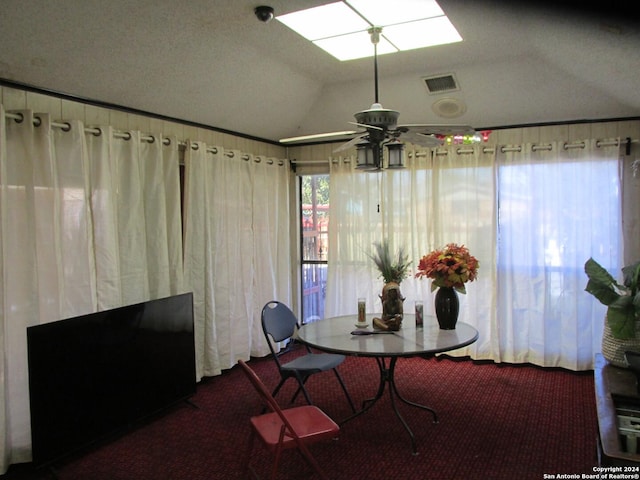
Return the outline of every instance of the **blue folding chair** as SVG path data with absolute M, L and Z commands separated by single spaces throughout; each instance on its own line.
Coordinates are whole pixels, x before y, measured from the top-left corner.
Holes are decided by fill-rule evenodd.
M 274 360 L 280 373 L 281 379 L 271 395 L 275 397 L 288 378 L 294 378 L 298 384 L 298 388 L 292 398 L 291 402 L 293 402 L 301 390 L 309 404 L 313 404 L 305 385 L 308 379 L 314 374 L 331 370 L 333 371 L 351 407 L 352 411 L 356 411 L 355 406 L 347 390 L 341 375 L 336 368 L 345 360 L 345 356 L 340 354 L 322 353 L 313 353 L 310 348 L 306 345 L 307 353 L 286 363 L 282 362 L 280 356 L 275 349 L 275 343 L 291 340 L 299 326 L 296 316 L 286 305 L 278 301 L 270 301 L 263 307 L 261 316 L 262 328 Z

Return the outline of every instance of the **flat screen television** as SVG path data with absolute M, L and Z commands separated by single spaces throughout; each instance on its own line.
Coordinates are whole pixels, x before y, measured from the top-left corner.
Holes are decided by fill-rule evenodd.
M 121 434 L 135 426 L 142 420 L 192 396 L 196 390 L 193 302 L 192 292 L 29 327 L 27 329 L 28 364 L 33 462 L 36 466 L 48 465 L 97 441 Z

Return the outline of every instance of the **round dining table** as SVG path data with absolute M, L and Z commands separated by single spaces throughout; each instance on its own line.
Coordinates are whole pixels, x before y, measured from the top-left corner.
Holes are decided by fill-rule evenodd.
M 429 411 L 433 415 L 433 423 L 438 423 L 437 413 L 430 407 L 408 400 L 398 391 L 395 381 L 395 368 L 398 358 L 415 356 L 430 357 L 438 353 L 449 352 L 470 345 L 478 339 L 478 331 L 472 326 L 463 322 L 457 322 L 455 329 L 449 330 L 440 329 L 435 317 L 424 316 L 423 326 L 416 326 L 414 314 L 404 314 L 401 327 L 396 332 L 372 329 L 372 319 L 381 314 L 367 314 L 367 328 L 355 326 L 359 316 L 355 314 L 327 318 L 302 325 L 297 333 L 297 340 L 320 351 L 354 356 L 375 358 L 379 369 L 379 381 L 377 393 L 374 397 L 363 401 L 361 409 L 340 422 L 341 425 L 365 413 L 381 398 L 388 384 L 392 409 L 410 436 L 412 451 L 414 455 L 418 453 L 414 434 L 396 406 L 396 398 L 408 405 Z

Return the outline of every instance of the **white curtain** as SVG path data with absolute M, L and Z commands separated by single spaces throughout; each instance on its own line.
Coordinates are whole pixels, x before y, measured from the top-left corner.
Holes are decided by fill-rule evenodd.
M 349 158 L 331 161 L 331 213 L 326 310 L 327 316 L 355 313 L 357 297 L 366 297 L 368 311 L 381 311 L 379 297 L 382 281 L 369 256 L 373 242 L 387 238 L 395 248 L 404 247 L 413 263 L 413 273 L 421 256 L 448 243 L 465 244 L 480 263 L 477 281 L 466 285 L 467 295 L 459 295 L 461 306 L 459 319 L 476 327 L 480 339 L 470 347 L 450 353 L 479 359 L 562 367 L 577 370 L 590 369 L 601 338 L 603 310 L 585 291 L 584 263 L 591 255 L 616 274 L 622 259 L 618 147 L 597 147 L 595 141 L 585 141 L 582 148 L 566 148 L 561 141 L 543 149 L 527 144 L 515 149 L 490 148 L 480 145 L 453 146 L 425 153 L 410 152 L 406 169 L 367 173 L 355 171 Z M 425 314 L 434 315 L 430 281 L 408 278 L 401 285 L 406 311 L 412 313 L 416 299 L 425 301 Z
M 185 292 L 183 285 L 180 174 L 178 142 L 176 138 L 144 135 L 136 130 L 117 136 L 111 127 L 100 127 L 101 135 L 87 134 L 87 141 L 91 168 L 90 173 L 91 202 L 95 234 L 94 243 L 98 284 L 98 309 L 102 310 Z
M 494 154 L 484 152 L 480 147 L 469 148 L 468 153 L 459 155 L 453 146 L 442 155 L 435 156 L 430 152 L 409 152 L 406 169 L 366 173 L 355 170 L 351 159 L 332 160 L 330 175 L 331 223 L 329 236 L 326 316 L 355 313 L 357 298 L 367 298 L 367 312 L 381 312 L 380 295 L 383 281 L 369 257 L 374 243 L 388 238 L 393 249 L 404 248 L 412 263 L 410 276 L 401 283 L 405 312 L 414 312 L 415 301 L 424 301 L 426 315 L 434 315 L 433 301 L 435 294 L 430 292 L 430 282 L 413 278 L 419 259 L 433 249 L 449 243 L 465 244 L 480 263 L 480 275 L 474 283 L 468 286 L 466 295 L 459 295 L 461 306 L 460 320 L 474 325 L 481 333 L 481 340 L 466 349 L 454 352 L 459 355 L 473 353 L 480 358 L 489 356 L 488 338 L 495 322 L 492 306 L 495 300 L 493 285 L 495 228 L 494 173 Z
M 426 197 L 416 198 L 418 204 L 429 202 L 430 211 L 426 211 L 417 219 L 421 223 L 427 223 L 432 236 L 432 243 L 425 245 L 423 255 L 436 248 L 451 243 L 467 246 L 479 262 L 478 279 L 466 285 L 467 294 L 459 294 L 460 304 L 460 321 L 473 325 L 479 332 L 479 340 L 467 348 L 454 351 L 451 355 L 469 355 L 478 359 L 491 358 L 490 344 L 493 333 L 497 329 L 495 311 L 496 303 L 495 282 L 495 248 L 497 223 L 495 187 L 495 149 L 485 149 L 482 145 L 468 146 L 449 146 L 443 153 L 434 156 L 430 193 Z M 431 314 L 435 315 L 433 308 L 434 291 L 424 301 L 429 304 Z M 422 281 L 430 286 L 430 281 Z
M 157 136 L 154 142 L 141 140 L 138 131 L 125 135 L 128 139 L 116 138 L 108 127 L 100 129 L 100 134 L 86 133 L 81 121 L 67 121 L 60 125 L 53 125 L 49 115 L 27 111 L 15 112 L 22 120 L 6 119 L 6 113 L 0 104 L 0 270 L 2 274 L 0 293 L 0 339 L 3 351 L 0 361 L 0 472 L 5 472 L 10 464 L 31 460 L 31 452 L 26 327 L 95 311 L 182 292 L 181 234 L 179 220 L 179 194 L 178 149 L 175 139 L 166 147 Z
M 576 370 L 593 368 L 594 354 L 600 350 L 605 308 L 584 290 L 587 282 L 583 263 L 592 256 L 615 276 L 619 276 L 623 256 L 619 154 L 616 146 L 597 146 L 596 140 L 587 140 L 567 148 L 563 142 L 555 142 L 543 148 L 528 144 L 498 154 L 498 184 L 500 211 L 500 232 L 498 246 L 498 307 L 499 329 L 493 341 L 495 359 L 509 362 L 527 362 L 544 366 L 558 366 Z
M 264 304 L 272 300 L 278 300 L 291 305 L 291 265 L 289 187 L 290 178 L 286 161 L 247 155 L 236 150 L 226 151 L 221 147 L 209 147 L 203 142 L 193 142 L 185 155 L 185 283 L 194 293 L 196 331 L 196 360 L 198 377 L 216 375 L 236 364 L 239 359 L 247 360 L 250 355 L 263 356 L 268 353 L 260 322 L 260 313 Z

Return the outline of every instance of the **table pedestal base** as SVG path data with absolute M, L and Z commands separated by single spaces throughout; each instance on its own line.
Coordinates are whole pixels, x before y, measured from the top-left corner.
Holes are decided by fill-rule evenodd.
M 400 400 L 408 405 L 429 411 L 433 417 L 433 424 L 438 423 L 437 413 L 432 408 L 406 399 L 401 395 L 396 386 L 394 378 L 395 368 L 398 357 L 391 357 L 388 368 L 384 357 L 375 357 L 378 364 L 380 375 L 380 380 L 378 390 L 374 397 L 363 401 L 361 410 L 348 417 L 340 422 L 341 425 L 355 418 L 369 410 L 383 395 L 387 382 L 389 385 L 389 392 L 392 407 L 396 415 L 410 436 L 413 456 L 418 454 L 414 435 L 410 427 L 397 408 L 396 397 Z

